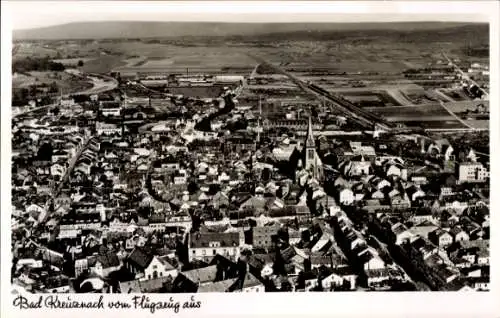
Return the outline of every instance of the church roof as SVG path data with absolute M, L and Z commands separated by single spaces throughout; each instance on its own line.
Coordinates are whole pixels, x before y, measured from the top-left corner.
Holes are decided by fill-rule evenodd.
M 308 128 L 306 140 L 306 147 L 315 147 L 315 143 L 314 139 L 312 122 L 311 117 L 309 117 L 308 124 Z

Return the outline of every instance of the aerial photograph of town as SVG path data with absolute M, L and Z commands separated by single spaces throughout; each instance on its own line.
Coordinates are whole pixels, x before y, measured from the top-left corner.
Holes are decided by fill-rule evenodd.
M 75 22 L 13 31 L 11 128 L 12 134 L 11 207 L 11 291 L 18 293 L 165 293 L 411 291 L 490 291 L 490 243 L 489 23 L 428 21 L 388 22 L 307 22 L 295 23 L 124 21 Z

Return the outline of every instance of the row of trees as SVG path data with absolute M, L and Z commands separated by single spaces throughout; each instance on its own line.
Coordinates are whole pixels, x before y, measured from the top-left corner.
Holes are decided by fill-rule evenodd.
M 22 72 L 39 71 L 64 71 L 65 67 L 62 63 L 54 62 L 48 57 L 38 58 L 27 57 L 23 59 L 14 60 L 12 66 L 12 71 L 22 73 Z
M 16 89 L 13 89 L 12 96 L 12 106 L 23 106 L 27 104 L 31 100 L 35 99 L 40 96 L 44 94 L 44 90 L 41 89 L 47 88 L 46 92 L 49 94 L 53 94 L 59 92 L 59 87 L 55 81 L 49 84 L 43 83 L 39 85 L 30 85 L 29 87 L 25 87 Z

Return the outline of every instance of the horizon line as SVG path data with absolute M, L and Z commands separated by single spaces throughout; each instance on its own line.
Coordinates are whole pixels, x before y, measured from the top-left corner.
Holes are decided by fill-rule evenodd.
M 475 21 L 453 20 L 398 20 L 376 21 L 352 21 L 354 22 L 344 21 L 340 22 L 334 21 L 259 21 L 247 21 L 241 22 L 235 21 L 199 20 L 170 20 L 166 21 L 158 20 L 114 20 L 110 19 L 108 20 L 101 20 L 89 21 L 84 20 L 69 22 L 55 24 L 36 27 L 20 28 L 12 28 L 12 31 L 20 31 L 35 30 L 47 28 L 56 27 L 74 24 L 89 23 L 89 24 L 96 23 L 175 23 L 190 23 L 207 24 L 211 23 L 224 24 L 377 24 L 416 23 L 420 24 L 427 23 L 440 23 L 451 24 L 455 23 L 470 24 L 489 24 L 489 21 Z

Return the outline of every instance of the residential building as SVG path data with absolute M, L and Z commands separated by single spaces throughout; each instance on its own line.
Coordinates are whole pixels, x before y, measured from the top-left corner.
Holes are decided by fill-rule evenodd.
M 485 182 L 489 178 L 489 174 L 488 170 L 484 167 L 482 163 L 478 162 L 467 162 L 465 163 L 461 163 L 458 168 L 458 182 L 463 183 L 478 183 Z
M 209 261 L 218 254 L 234 260 L 238 258 L 240 254 L 240 232 L 218 233 L 209 232 L 207 233 L 196 232 L 189 235 L 189 246 L 188 250 L 189 260 L 192 261 L 196 259 L 201 260 Z

